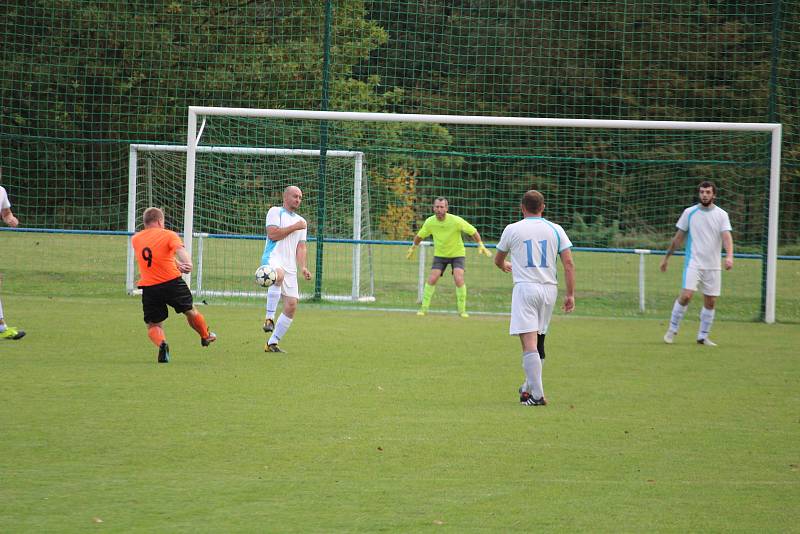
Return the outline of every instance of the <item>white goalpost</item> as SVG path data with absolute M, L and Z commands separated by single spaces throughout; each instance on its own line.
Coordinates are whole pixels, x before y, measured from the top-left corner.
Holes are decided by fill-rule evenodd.
M 363 152 L 329 150 L 326 155 L 333 158 L 345 158 L 353 160 L 353 189 L 352 193 L 353 211 L 352 236 L 353 243 L 352 260 L 352 286 L 350 295 L 324 295 L 327 300 L 373 301 L 373 297 L 361 290 L 362 222 L 364 160 Z M 191 180 L 187 179 L 185 186 L 186 199 L 185 203 L 183 239 L 187 250 L 191 256 L 194 241 L 198 240 L 199 245 L 196 251 L 196 263 L 193 276 L 185 275 L 187 283 L 194 286 L 193 291 L 196 295 L 235 297 L 263 297 L 263 291 L 231 290 L 221 290 L 205 285 L 203 280 L 204 266 L 203 240 L 209 238 L 209 233 L 194 232 L 194 203 L 195 179 L 193 171 Z M 131 144 L 129 148 L 129 174 L 127 232 L 131 235 L 136 232 L 138 219 L 144 206 L 137 206 L 138 195 L 144 194 L 139 189 L 139 183 L 143 180 L 147 190 L 145 195 L 148 206 L 153 205 L 152 165 L 150 160 L 146 161 L 144 181 L 140 175 L 140 154 L 145 153 L 173 153 L 184 154 L 188 152 L 187 146 L 175 145 Z M 320 158 L 321 150 L 259 147 L 198 146 L 194 153 L 275 157 L 292 156 Z M 129 236 L 127 253 L 126 290 L 130 295 L 139 291 L 135 288 L 136 264 Z M 263 242 L 264 235 L 250 237 Z
M 763 318 L 766 323 L 775 322 L 776 278 L 782 124 L 773 123 L 748 123 L 576 119 L 481 116 L 470 116 L 320 111 L 273 109 L 258 109 L 190 106 L 188 110 L 188 121 L 186 155 L 186 177 L 184 227 L 186 248 L 192 250 L 196 158 L 197 154 L 208 148 L 199 144 L 208 118 L 215 117 L 245 118 L 254 122 L 258 119 L 271 120 L 341 123 L 356 121 L 366 123 L 420 123 L 449 125 L 502 126 L 579 129 L 632 130 L 649 130 L 653 131 L 672 130 L 718 132 L 760 132 L 770 134 L 769 190 L 768 197 L 767 250 Z

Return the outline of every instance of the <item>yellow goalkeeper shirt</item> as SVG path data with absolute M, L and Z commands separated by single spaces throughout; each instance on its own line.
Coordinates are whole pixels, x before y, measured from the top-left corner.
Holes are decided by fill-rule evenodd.
M 434 244 L 434 255 L 439 257 L 448 258 L 460 257 L 465 256 L 465 249 L 462 236 L 463 232 L 470 236 L 474 235 L 478 230 L 462 218 L 458 216 L 447 213 L 442 221 L 438 220 L 435 215 L 428 218 L 423 224 L 418 233 L 418 235 L 422 240 L 432 235 Z

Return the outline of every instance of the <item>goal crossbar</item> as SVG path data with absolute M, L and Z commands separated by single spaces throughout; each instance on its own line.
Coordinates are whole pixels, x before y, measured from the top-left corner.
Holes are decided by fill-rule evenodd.
M 331 121 L 403 122 L 511 126 L 623 129 L 652 130 L 741 131 L 767 132 L 771 134 L 769 195 L 768 206 L 768 234 L 766 272 L 766 286 L 763 318 L 766 323 L 774 323 L 775 317 L 778 224 L 782 124 L 774 123 L 707 122 L 548 118 L 534 117 L 513 117 L 465 115 L 410 114 L 272 109 L 257 109 L 222 107 L 188 106 L 187 148 L 187 213 L 194 202 L 193 191 L 188 191 L 190 179 L 194 177 L 195 151 L 199 149 L 197 124 L 198 117 L 215 116 Z M 185 231 L 190 240 L 186 247 L 191 251 L 191 220 L 185 220 Z

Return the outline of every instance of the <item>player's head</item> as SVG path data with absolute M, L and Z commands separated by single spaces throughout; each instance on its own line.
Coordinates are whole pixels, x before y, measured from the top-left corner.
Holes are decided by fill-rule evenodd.
M 711 205 L 716 197 L 717 190 L 716 186 L 713 182 L 709 181 L 704 181 L 699 184 L 698 189 L 698 196 L 701 204 L 705 207 L 707 207 Z
M 435 214 L 438 219 L 443 219 L 448 211 L 449 207 L 448 200 L 444 197 L 437 197 L 433 203 L 433 210 Z
M 526 216 L 540 216 L 545 206 L 543 194 L 536 190 L 528 190 L 523 196 L 521 202 L 521 209 Z
M 303 194 L 300 188 L 295 186 L 289 186 L 284 190 L 283 197 L 283 204 L 284 208 L 292 212 L 298 209 L 302 201 Z
M 164 223 L 164 214 L 162 210 L 156 207 L 149 207 L 144 211 L 143 216 L 143 222 L 145 227 L 154 227 L 158 226 L 163 227 Z

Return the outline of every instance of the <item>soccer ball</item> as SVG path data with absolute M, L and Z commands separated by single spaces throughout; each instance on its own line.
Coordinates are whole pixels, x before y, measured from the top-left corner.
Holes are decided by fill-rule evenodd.
M 269 287 L 273 285 L 276 281 L 277 277 L 277 273 L 271 268 L 267 265 L 262 265 L 256 270 L 255 275 L 255 281 L 257 285 L 264 287 Z

